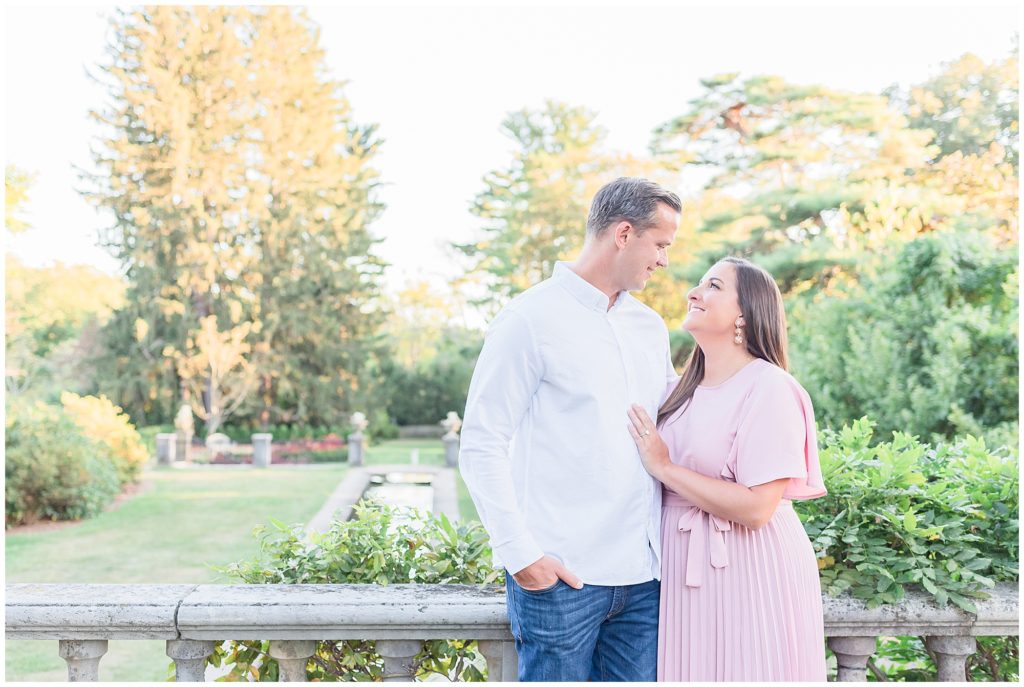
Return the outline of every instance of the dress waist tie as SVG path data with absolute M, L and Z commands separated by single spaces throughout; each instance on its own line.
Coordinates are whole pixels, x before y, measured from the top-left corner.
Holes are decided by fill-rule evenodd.
M 672 491 L 667 489 L 663 491 L 662 507 L 684 508 L 685 512 L 679 517 L 677 527 L 680 532 L 690 532 L 688 545 L 685 578 L 685 584 L 689 587 L 701 587 L 703 580 L 703 571 L 709 555 L 705 552 L 709 550 L 711 566 L 721 569 L 727 566 L 728 560 L 724 532 L 732 530 L 730 521 L 702 510 L 696 505 Z M 710 521 L 707 528 L 703 527 L 705 517 Z

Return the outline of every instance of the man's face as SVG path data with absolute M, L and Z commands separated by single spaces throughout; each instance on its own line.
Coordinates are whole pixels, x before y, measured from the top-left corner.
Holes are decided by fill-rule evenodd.
M 678 228 L 679 214 L 666 204 L 659 203 L 654 224 L 644 232 L 637 234 L 635 229 L 631 229 L 621 253 L 619 263 L 619 276 L 625 290 L 642 290 L 656 269 L 668 265 L 667 250 L 674 240 Z

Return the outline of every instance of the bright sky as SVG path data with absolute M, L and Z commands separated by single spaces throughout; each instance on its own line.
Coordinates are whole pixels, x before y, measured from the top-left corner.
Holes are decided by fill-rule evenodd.
M 506 113 L 553 98 L 596 111 L 612 149 L 643 155 L 654 127 L 677 115 L 699 91 L 698 78 L 726 71 L 779 74 L 789 81 L 876 92 L 893 83 L 918 83 L 966 51 L 990 61 L 1007 55 L 1020 22 L 1019 10 L 1009 3 L 1001 7 L 824 7 L 754 8 L 736 6 L 632 8 L 455 7 L 441 8 L 311 8 L 332 73 L 348 82 L 347 92 L 358 122 L 377 122 L 385 144 L 376 162 L 386 184 L 382 197 L 389 208 L 373 228 L 384 240 L 378 252 L 394 265 L 388 280 L 391 288 L 418 274 L 438 283 L 458 270 L 445 248 L 447 242 L 468 240 L 481 223 L 467 211 L 487 171 L 508 165 L 513 147 L 498 129 Z M 118 266 L 95 242 L 103 220 L 76 192 L 75 166 L 90 167 L 89 144 L 95 132 L 85 113 L 102 105 L 104 90 L 85 75 L 103 58 L 107 8 L 32 7 L 5 9 L 5 161 L 37 174 L 25 215 L 34 228 L 20 237 L 7 237 L 7 250 L 31 264 L 88 263 L 115 274 Z

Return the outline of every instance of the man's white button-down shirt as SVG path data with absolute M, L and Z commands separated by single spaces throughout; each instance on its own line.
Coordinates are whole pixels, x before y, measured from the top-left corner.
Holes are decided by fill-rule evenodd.
M 552 277 L 519 295 L 502 310 L 490 326 L 470 386 L 461 440 L 460 469 L 491 541 L 496 563 L 514 574 L 546 554 L 557 558 L 586 584 L 626 586 L 660 578 L 660 485 L 646 473 L 627 428 L 629 404 L 640 403 L 653 418 L 668 383 L 676 378 L 670 360 L 668 331 L 661 317 L 626 292 L 620 292 L 611 310 L 606 295 L 559 262 Z

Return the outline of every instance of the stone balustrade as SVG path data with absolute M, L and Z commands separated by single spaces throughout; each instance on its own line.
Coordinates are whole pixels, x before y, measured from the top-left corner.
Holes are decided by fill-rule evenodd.
M 515 681 L 516 657 L 506 618 L 505 597 L 501 588 L 458 585 L 277 585 L 7 584 L 6 589 L 6 639 L 59 640 L 59 655 L 67 661 L 69 681 L 97 681 L 99 664 L 110 640 L 164 639 L 167 643 L 167 654 L 175 663 L 178 681 L 203 681 L 206 659 L 223 640 L 271 640 L 269 654 L 279 662 L 281 681 L 305 681 L 307 663 L 320 639 L 373 639 L 385 665 L 385 681 L 409 681 L 415 668 L 414 659 L 425 639 L 476 639 L 487 662 L 490 681 Z M 899 604 L 869 609 L 857 599 L 824 597 L 825 635 L 838 661 L 839 681 L 865 681 L 867 665 L 879 636 L 921 635 L 937 658 L 938 681 L 965 680 L 965 662 L 975 649 L 975 636 L 1018 635 L 1018 592 L 1016 584 L 1001 584 L 987 600 L 979 601 L 977 616 L 952 607 L 938 608 L 924 595 L 912 592 Z

